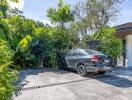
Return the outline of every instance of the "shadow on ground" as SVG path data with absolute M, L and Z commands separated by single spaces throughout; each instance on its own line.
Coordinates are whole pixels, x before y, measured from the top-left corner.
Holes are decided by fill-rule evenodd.
M 113 71 L 115 74 L 129 77 L 132 77 L 132 68 L 126 68 L 122 67 L 118 67 L 113 70 Z
M 132 87 L 132 80 L 126 79 L 128 78 L 121 77 L 114 75 L 109 75 L 111 76 L 100 78 L 96 78 L 96 80 L 97 80 L 110 85 L 123 88 L 127 88 Z
M 70 71 L 62 70 L 54 69 L 50 68 L 52 69 L 48 68 L 40 68 L 38 69 L 25 69 L 21 71 L 20 70 L 18 81 L 17 80 L 16 85 L 17 87 L 21 87 L 21 88 L 28 84 L 29 82 L 25 80 L 27 76 L 32 75 L 39 75 L 41 73 L 50 72 L 58 74 L 66 74 L 70 73 Z M 72 70 L 72 72 L 73 72 L 73 71 Z

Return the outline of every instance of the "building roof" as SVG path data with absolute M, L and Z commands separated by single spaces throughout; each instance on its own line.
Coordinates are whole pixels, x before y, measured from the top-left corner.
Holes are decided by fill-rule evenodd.
M 120 29 L 121 28 L 132 27 L 132 22 L 130 22 L 116 26 L 116 28 Z
M 132 35 L 132 22 L 128 22 L 130 23 L 127 23 L 116 26 L 116 33 L 117 37 L 124 38 L 128 35 Z

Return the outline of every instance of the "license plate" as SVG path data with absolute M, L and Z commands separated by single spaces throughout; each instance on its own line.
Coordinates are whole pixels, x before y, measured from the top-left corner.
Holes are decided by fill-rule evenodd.
M 104 60 L 105 63 L 109 63 L 109 60 Z
M 109 67 L 103 67 L 103 69 L 107 70 L 111 70 L 111 68 Z

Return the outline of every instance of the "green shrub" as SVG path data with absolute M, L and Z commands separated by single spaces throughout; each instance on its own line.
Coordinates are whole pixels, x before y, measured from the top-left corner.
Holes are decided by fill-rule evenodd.
M 120 39 L 115 36 L 115 28 L 107 27 L 103 27 L 105 28 L 101 28 L 98 32 L 97 35 L 99 35 L 95 38 L 98 39 L 100 42 L 100 44 L 98 48 L 99 50 L 110 56 L 114 59 L 117 59 L 119 56 L 120 58 L 120 56 L 122 52 L 122 43 L 121 39 Z
M 13 62 L 11 61 L 12 57 L 14 54 L 14 53 L 9 46 L 8 42 L 7 42 L 3 32 L 1 28 L 0 31 L 0 59 L 1 57 L 0 62 L 0 100 L 9 100 L 11 95 L 15 88 L 14 86 L 14 82 L 15 82 L 17 78 L 16 76 L 17 72 L 9 68 L 9 66 L 11 66 Z

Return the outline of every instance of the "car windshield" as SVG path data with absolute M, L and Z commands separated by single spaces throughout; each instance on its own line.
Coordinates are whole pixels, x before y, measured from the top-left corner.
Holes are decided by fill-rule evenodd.
M 92 50 L 87 50 L 89 49 L 85 50 L 88 54 L 92 55 L 95 54 L 100 55 L 104 55 L 104 54 L 98 51 Z

